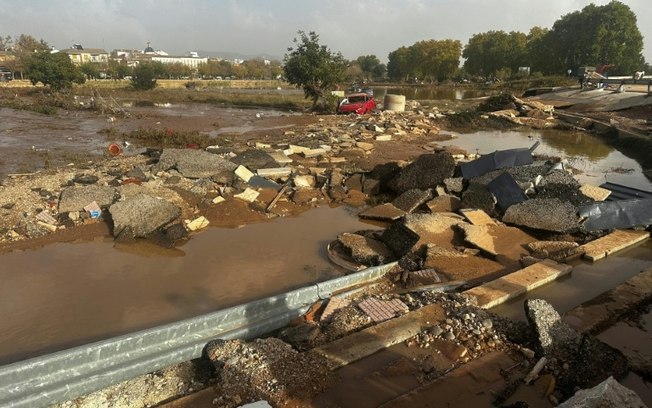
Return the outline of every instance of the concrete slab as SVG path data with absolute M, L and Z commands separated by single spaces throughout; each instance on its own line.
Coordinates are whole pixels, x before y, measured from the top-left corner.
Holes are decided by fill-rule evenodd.
M 484 225 L 494 225 L 495 223 L 493 219 L 484 211 L 480 209 L 461 209 L 460 212 L 466 219 L 470 224 L 481 226 Z
M 650 233 L 645 231 L 621 230 L 617 230 L 605 236 L 588 243 L 580 246 L 579 251 L 583 251 L 584 253 L 583 257 L 594 262 L 604 258 L 614 253 L 643 241 L 650 237 Z
M 495 248 L 494 241 L 494 237 L 489 232 L 489 227 L 485 225 L 480 226 L 462 223 L 456 226 L 464 232 L 466 242 L 475 247 L 493 256 L 497 256 L 498 254 Z
M 563 318 L 566 323 L 577 331 L 584 333 L 594 334 L 620 320 L 624 314 L 648 302 L 652 296 L 652 267 L 629 279 L 616 287 L 577 307 L 566 313 Z
M 571 272 L 572 267 L 568 265 L 559 263 L 549 260 L 545 260 L 520 270 L 464 292 L 465 294 L 475 296 L 478 300 L 478 306 L 488 309 L 552 281 Z
M 397 208 L 390 203 L 386 203 L 381 205 L 367 209 L 359 214 L 360 218 L 370 219 L 384 221 L 394 221 L 407 214 L 402 210 Z
M 245 191 L 239 194 L 234 195 L 234 197 L 250 203 L 255 201 L 259 194 L 259 192 L 249 188 L 248 187 Z
M 262 177 L 271 178 L 278 178 L 288 176 L 292 173 L 292 169 L 288 167 L 280 167 L 278 168 L 266 168 L 257 170 L 257 174 Z
M 429 190 L 411 189 L 406 191 L 400 195 L 392 201 L 392 205 L 408 213 L 412 213 L 412 212 L 432 198 L 432 192 Z
M 432 304 L 394 319 L 383 322 L 325 345 L 311 350 L 327 358 L 330 370 L 339 368 L 373 354 L 379 351 L 402 342 L 419 333 L 424 326 L 434 324 L 445 319 L 445 312 L 439 304 Z

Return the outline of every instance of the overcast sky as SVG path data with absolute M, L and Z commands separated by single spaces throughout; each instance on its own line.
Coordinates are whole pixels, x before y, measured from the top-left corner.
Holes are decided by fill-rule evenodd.
M 236 52 L 248 55 L 264 54 L 283 57 L 298 30 L 315 31 L 320 35 L 320 43 L 352 60 L 361 55 L 374 54 L 386 63 L 388 52 L 424 39 L 459 39 L 464 45 L 473 34 L 490 30 L 518 31 L 527 32 L 534 26 L 550 27 L 562 15 L 582 8 L 592 2 L 598 5 L 607 4 L 607 0 L 386 0 L 76 0 L 0 0 L 0 35 L 29 34 L 43 39 L 58 49 L 67 48 L 73 43 L 80 43 L 87 48 L 103 48 L 109 51 L 118 48 L 143 49 L 150 40 L 153 48 L 164 50 L 172 54 L 181 54 L 193 50 Z M 621 0 L 637 14 L 639 28 L 644 37 L 644 56 L 649 63 L 652 59 L 652 0 Z

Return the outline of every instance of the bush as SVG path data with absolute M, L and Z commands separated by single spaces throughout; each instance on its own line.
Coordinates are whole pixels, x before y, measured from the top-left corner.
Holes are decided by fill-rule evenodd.
M 133 69 L 133 72 L 131 81 L 131 85 L 133 89 L 140 90 L 149 90 L 154 89 L 157 85 L 157 75 L 156 68 L 152 64 L 148 63 L 142 63 Z

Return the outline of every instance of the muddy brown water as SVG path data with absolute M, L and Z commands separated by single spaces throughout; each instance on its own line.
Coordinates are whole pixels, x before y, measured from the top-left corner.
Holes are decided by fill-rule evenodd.
M 92 341 L 194 316 L 286 291 L 342 275 L 344 271 L 328 262 L 325 250 L 327 244 L 342 232 L 376 228 L 358 220 L 354 210 L 347 207 L 330 208 L 325 206 L 302 213 L 298 217 L 278 219 L 267 223 L 248 225 L 237 229 L 210 228 L 196 235 L 182 247 L 167 250 L 147 243 L 126 246 L 116 245 L 109 236 L 91 242 L 61 243 L 34 250 L 16 251 L 1 255 L 0 282 L 0 364 L 18 360 Z

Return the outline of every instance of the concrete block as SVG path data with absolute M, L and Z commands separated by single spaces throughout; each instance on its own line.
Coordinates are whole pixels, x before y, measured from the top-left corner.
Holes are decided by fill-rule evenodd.
M 580 192 L 584 195 L 596 201 L 603 201 L 607 199 L 611 193 L 611 191 L 607 189 L 601 187 L 585 184 L 579 187 Z
M 241 179 L 246 182 L 248 182 L 255 174 L 252 172 L 247 168 L 241 165 L 236 168 L 234 173 Z
M 469 223 L 480 226 L 483 225 L 495 225 L 494 221 L 485 211 L 478 209 L 463 209 L 459 211 L 466 219 Z
M 271 178 L 276 178 L 285 177 L 291 175 L 292 169 L 288 167 L 280 167 L 278 168 L 266 168 L 257 170 L 257 174 L 262 177 Z
M 475 296 L 477 298 L 479 306 L 487 309 L 498 305 L 534 289 L 550 282 L 571 272 L 572 267 L 568 265 L 559 263 L 549 260 L 543 261 L 466 291 L 463 294 Z
M 609 234 L 579 247 L 579 251 L 584 251 L 584 258 L 594 261 L 602 259 L 616 252 L 636 244 L 649 238 L 651 233 L 644 231 L 622 230 L 617 230 Z
M 242 200 L 248 202 L 254 202 L 257 198 L 259 194 L 259 192 L 249 188 L 248 187 L 245 191 L 239 194 L 234 195 L 234 197 Z

